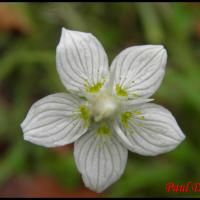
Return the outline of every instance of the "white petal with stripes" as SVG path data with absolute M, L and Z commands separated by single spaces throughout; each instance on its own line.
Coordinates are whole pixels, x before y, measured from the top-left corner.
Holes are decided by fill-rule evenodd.
M 101 192 L 111 185 L 113 183 L 120 178 L 124 171 L 126 164 L 128 152 L 126 148 L 116 139 L 115 135 L 105 136 L 97 135 L 95 130 L 91 130 L 84 135 L 75 142 L 74 149 L 74 154 L 77 167 L 82 175 L 83 180 L 86 186 L 92 190 L 97 192 Z
M 109 76 L 107 55 L 104 49 L 99 41 L 91 33 L 87 33 L 75 31 L 67 30 L 69 29 L 62 28 L 62 33 L 60 41 L 57 47 L 56 56 L 57 70 L 62 82 L 69 91 L 74 92 L 86 92 L 88 88 L 93 87 L 98 84 L 99 85 L 105 83 Z
M 185 138 L 185 136 L 182 132 L 173 116 L 168 110 L 161 106 L 151 103 L 147 103 L 134 108 L 134 110 L 127 121 L 126 126 L 119 117 L 117 124 L 116 122 L 113 127 L 117 133 L 121 141 L 130 151 L 143 155 L 148 156 L 153 156 L 170 151 L 177 147 Z M 129 109 L 130 112 L 133 109 Z
M 144 45 L 138 46 L 130 47 L 124 50 L 118 55 L 116 57 L 113 61 L 111 65 L 111 76 L 112 80 L 110 80 L 113 89 L 113 93 L 116 94 L 116 89 L 117 85 L 124 91 L 126 92 L 129 99 L 133 99 L 137 97 L 142 97 L 148 98 L 157 90 L 160 85 L 164 75 L 167 56 L 166 50 L 164 49 L 162 45 Z
M 53 147 L 60 146 L 74 142 L 77 139 L 87 131 L 87 127 L 85 126 L 84 122 L 81 118 L 79 108 L 83 102 L 79 98 L 74 95 L 61 93 L 50 95 L 41 99 L 32 105 L 25 119 L 22 123 L 21 126 L 24 133 L 24 139 L 31 142 L 42 146 L 49 147 Z

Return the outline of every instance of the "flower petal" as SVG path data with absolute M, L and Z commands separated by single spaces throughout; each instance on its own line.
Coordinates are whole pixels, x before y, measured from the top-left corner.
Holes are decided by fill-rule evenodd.
M 43 98 L 32 105 L 24 121 L 22 122 L 21 127 L 24 133 L 24 139 L 33 143 L 36 144 L 47 147 L 53 147 L 65 145 L 73 142 L 86 132 L 88 127 L 88 123 L 86 118 L 82 118 L 81 107 L 84 102 L 74 95 L 61 93 L 57 93 Z
M 185 136 L 182 132 L 177 123 L 175 119 L 169 111 L 163 107 L 152 103 L 148 103 L 142 105 L 135 108 L 131 112 L 129 111 L 122 113 L 120 118 L 115 123 L 113 127 L 116 132 L 121 140 L 125 145 L 130 150 L 139 154 L 148 156 L 152 156 L 170 151 L 177 147 L 185 138 Z
M 108 59 L 104 49 L 101 44 L 96 38 L 96 37 L 89 33 L 80 32 L 76 31 L 68 30 L 62 27 L 62 33 L 61 38 L 56 50 L 56 56 L 57 70 L 61 79 L 64 85 L 69 91 L 74 92 L 90 92 L 95 93 L 99 91 L 103 86 L 109 75 L 108 66 Z
M 111 76 L 112 80 L 110 80 L 112 87 L 113 93 L 119 96 L 126 97 L 130 99 L 134 99 L 139 97 L 148 98 L 157 90 L 160 85 L 164 75 L 167 56 L 166 50 L 164 49 L 162 45 L 145 45 L 139 46 L 130 47 L 121 52 L 113 61 L 111 65 Z
M 96 130 L 89 131 L 79 139 L 75 142 L 74 149 L 74 154 L 77 167 L 82 175 L 83 180 L 86 186 L 92 190 L 97 192 L 101 192 L 120 178 L 124 171 L 126 164 L 128 152 L 126 148 L 122 146 L 120 142 L 116 138 L 116 136 L 112 135 L 98 135 Z

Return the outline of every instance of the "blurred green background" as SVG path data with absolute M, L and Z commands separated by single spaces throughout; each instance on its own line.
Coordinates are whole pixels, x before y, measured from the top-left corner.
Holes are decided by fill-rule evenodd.
M 200 197 L 200 193 L 191 192 L 187 193 L 166 193 L 166 183 L 184 184 L 189 181 L 200 182 L 200 64 L 200 3 L 195 3 L 0 3 L 0 196 L 44 196 L 87 197 L 91 196 L 112 197 L 170 197 L 174 196 L 181 197 Z M 117 53 L 129 46 L 147 44 L 163 44 L 168 52 L 168 58 L 166 74 L 163 82 L 160 88 L 154 96 L 155 102 L 164 106 L 173 113 L 186 136 L 186 140 L 176 149 L 169 153 L 154 157 L 143 157 L 130 152 L 126 169 L 121 179 L 106 190 L 103 194 L 99 195 L 86 189 L 83 184 L 73 158 L 73 144 L 61 148 L 47 149 L 24 141 L 20 125 L 32 103 L 49 94 L 66 91 L 56 72 L 55 61 L 55 50 L 60 38 L 61 27 L 92 33 L 103 43 L 111 61 Z

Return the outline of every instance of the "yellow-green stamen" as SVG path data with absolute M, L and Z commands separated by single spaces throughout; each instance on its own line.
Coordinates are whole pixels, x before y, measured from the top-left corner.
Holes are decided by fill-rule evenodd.
M 111 132 L 107 124 L 106 123 L 102 123 L 98 129 L 97 132 L 98 135 L 110 135 L 111 133 Z
M 141 115 L 141 112 L 139 111 L 134 111 L 134 114 L 137 115 Z
M 119 96 L 128 96 L 128 94 L 126 90 L 121 88 L 122 87 L 118 84 L 116 84 L 116 94 Z
M 121 114 L 121 121 L 124 127 L 127 128 L 128 126 L 128 120 L 132 117 L 132 113 L 130 112 L 125 112 Z
M 96 83 L 95 85 L 91 86 L 89 86 L 89 84 L 87 80 L 85 80 L 85 84 L 84 84 L 86 91 L 86 92 L 95 93 L 99 92 L 99 91 L 102 87 L 104 83 L 104 81 Z
M 88 108 L 84 105 L 81 105 L 79 109 L 80 109 L 80 113 L 81 117 L 85 123 L 85 126 L 88 126 L 89 124 L 90 113 Z

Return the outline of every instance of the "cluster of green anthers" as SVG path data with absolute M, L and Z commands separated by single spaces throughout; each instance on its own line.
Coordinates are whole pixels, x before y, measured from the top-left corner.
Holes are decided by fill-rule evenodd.
M 105 81 L 105 79 L 103 79 L 103 81 L 97 83 L 92 86 L 89 86 L 89 84 L 88 80 L 85 80 L 85 84 L 84 85 L 86 92 L 95 93 L 99 92 L 99 91 L 102 87 Z
M 85 84 L 84 85 L 86 92 L 95 93 L 99 92 L 105 82 L 105 79 L 103 79 L 103 81 L 97 83 L 92 86 L 89 86 L 89 84 L 87 80 L 85 80 Z M 128 94 L 126 90 L 121 88 L 120 84 L 116 84 L 116 89 L 115 87 L 116 93 L 118 96 L 128 96 Z
M 143 114 L 139 111 L 137 110 L 133 112 L 123 112 L 121 115 L 121 121 L 124 127 L 127 128 L 128 128 L 128 122 L 131 117 L 133 117 L 133 115 L 138 116 L 140 120 L 144 120 L 144 116 L 140 115 Z M 142 126 L 142 123 L 137 123 L 137 125 Z

